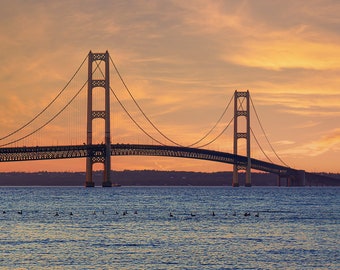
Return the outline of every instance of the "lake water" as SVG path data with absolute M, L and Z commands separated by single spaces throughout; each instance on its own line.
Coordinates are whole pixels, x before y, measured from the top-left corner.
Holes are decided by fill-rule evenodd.
M 0 192 L 0 269 L 340 269 L 340 188 L 294 188 L 262 187 L 242 188 L 220 187 L 127 187 L 115 188 L 51 187 L 1 187 Z M 247 211 L 251 216 L 244 216 Z

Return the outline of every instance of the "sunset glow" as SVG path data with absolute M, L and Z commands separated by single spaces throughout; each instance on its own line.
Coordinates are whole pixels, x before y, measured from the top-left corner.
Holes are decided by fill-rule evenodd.
M 116 1 L 31 1 L 15 0 L 6 2 L 0 10 L 0 55 L 1 59 L 0 76 L 0 139 L 29 121 L 44 109 L 68 82 L 90 50 L 104 53 L 107 49 L 132 94 L 152 122 L 168 137 L 182 145 L 189 145 L 203 137 L 215 124 L 231 98 L 235 90 L 249 90 L 259 118 L 269 140 L 279 156 L 291 167 L 314 172 L 340 172 L 340 1 L 332 0 L 291 1 L 249 0 L 238 1 L 190 0 L 143 1 L 136 0 Z M 33 137 L 22 141 L 16 145 L 71 144 L 81 144 L 86 141 L 86 86 L 69 109 Z M 231 170 L 229 165 L 188 159 L 137 157 L 112 157 L 112 170 L 140 169 L 199 171 L 209 172 Z M 157 144 L 136 127 L 121 108 L 115 98 L 111 95 L 111 130 L 113 143 L 132 143 Z M 0 163 L 0 171 L 85 171 L 85 160 L 70 160 Z M 111 87 L 138 123 L 164 143 L 164 138 L 158 136 L 133 102 L 111 66 Z M 87 79 L 87 61 L 71 85 L 73 92 L 67 92 L 51 110 L 56 112 L 67 103 Z M 266 153 L 276 163 L 280 164 L 267 142 L 253 110 L 251 116 L 251 126 Z M 232 152 L 232 125 L 226 133 L 206 148 L 221 151 Z M 208 137 L 207 141 L 217 135 L 228 123 L 233 116 L 233 103 L 215 132 Z M 252 157 L 267 161 L 252 138 Z M 102 139 L 102 123 L 98 121 L 95 136 L 99 144 Z M 98 95 L 98 105 L 103 99 L 102 95 Z M 102 169 L 99 164 L 94 169 Z

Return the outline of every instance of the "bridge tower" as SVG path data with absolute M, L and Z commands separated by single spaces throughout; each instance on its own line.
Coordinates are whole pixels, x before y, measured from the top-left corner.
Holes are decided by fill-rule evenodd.
M 93 176 L 93 163 L 104 163 L 104 169 L 102 185 L 104 187 L 111 187 L 112 183 L 110 178 L 111 170 L 111 163 L 110 118 L 110 89 L 109 66 L 109 54 L 107 50 L 105 53 L 92 53 L 90 50 L 88 57 L 88 89 L 87 112 L 87 136 L 88 156 L 86 159 L 86 178 L 85 187 L 94 187 Z M 98 155 L 94 156 L 90 147 L 92 144 L 92 139 L 93 119 L 100 118 L 105 121 L 105 140 L 100 157 Z M 105 93 L 105 110 L 93 110 L 93 88 L 100 87 L 104 89 Z M 105 64 L 105 74 L 104 79 L 99 79 L 93 78 L 93 62 L 97 62 L 102 60 Z
M 246 176 L 245 187 L 251 187 L 251 168 L 250 145 L 250 106 L 249 99 L 250 101 L 249 91 L 238 91 L 236 90 L 234 94 L 234 147 L 233 151 L 234 155 L 238 155 L 238 139 L 246 139 L 246 155 L 247 159 L 246 163 L 238 163 L 234 164 L 233 169 L 233 176 L 232 187 L 239 187 L 238 170 L 246 170 Z M 242 132 L 239 132 L 239 127 L 238 123 L 239 117 L 245 117 L 246 121 L 245 126 L 245 131 L 243 128 Z M 246 102 L 245 106 L 246 108 L 245 110 L 242 103 Z

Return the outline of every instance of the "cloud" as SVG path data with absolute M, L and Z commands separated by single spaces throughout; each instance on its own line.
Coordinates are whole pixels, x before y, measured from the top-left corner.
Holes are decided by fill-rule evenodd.
M 196 5 L 182 4 L 188 10 L 185 22 L 188 26 L 206 34 L 213 41 L 225 46 L 224 52 L 219 56 L 226 62 L 248 67 L 254 67 L 273 70 L 281 70 L 287 68 L 296 68 L 322 70 L 335 69 L 340 68 L 340 51 L 338 29 L 332 29 L 323 25 L 328 31 L 321 29 L 320 22 L 337 23 L 337 14 L 340 10 L 340 5 L 335 1 L 328 1 L 321 4 L 317 2 L 307 6 L 303 3 L 299 3 L 288 1 L 284 3 L 263 1 L 240 1 L 236 3 L 231 1 L 197 1 Z M 290 14 L 289 21 L 284 14 Z M 322 20 L 321 14 L 328 19 Z M 320 14 L 314 10 L 320 10 Z
M 68 81 L 89 50 L 100 52 L 108 50 L 133 95 L 150 119 L 166 134 L 182 143 L 190 143 L 210 129 L 215 123 L 235 89 L 249 90 L 266 129 L 278 148 L 287 149 L 286 156 L 293 160 L 295 151 L 313 149 L 320 153 L 321 143 L 315 137 L 326 140 L 322 133 L 336 129 L 338 125 L 340 97 L 339 93 L 340 47 L 339 23 L 340 1 L 323 0 L 310 0 L 307 4 L 302 1 L 255 1 L 209 0 L 137 1 L 105 1 L 95 2 L 91 0 L 77 1 L 26 1 L 12 0 L 5 4 L 0 11 L 0 55 L 2 62 L 0 69 L 0 84 L 2 97 L 0 101 L 1 129 L 4 134 L 34 115 L 50 102 Z M 121 139 L 127 143 L 131 140 L 149 141 L 126 117 L 112 97 L 114 136 L 115 141 Z M 127 108 L 146 129 L 152 129 L 135 106 L 112 68 L 111 85 Z M 81 106 L 78 102 L 68 113 L 66 118 L 57 119 L 50 128 L 53 132 L 49 137 L 53 140 L 58 137 L 70 137 L 64 129 L 77 127 L 73 121 L 65 120 Z M 82 75 L 74 82 L 75 90 L 87 79 L 87 63 L 84 64 Z M 231 135 L 213 145 L 225 149 L 231 142 Z M 85 114 L 82 110 L 76 118 L 76 122 L 84 121 Z M 230 110 L 222 122 L 227 123 L 234 113 Z M 72 96 L 72 92 L 58 103 L 59 107 Z M 326 147 L 328 158 L 336 151 Z M 201 166 L 192 165 L 195 169 Z
M 300 145 L 297 145 L 290 148 L 285 151 L 284 154 L 292 154 L 299 155 L 300 157 L 304 156 L 315 157 L 319 156 L 329 151 L 333 152 L 337 152 L 340 151 L 340 129 L 336 128 L 327 132 L 323 132 L 325 133 L 320 137 L 320 139 L 307 142 L 303 143 L 300 143 Z
M 269 87 L 273 84 L 269 84 L 251 91 L 251 95 L 256 108 L 264 106 L 266 107 L 276 105 L 274 109 L 286 114 L 291 114 L 298 115 L 310 118 L 311 117 L 337 117 L 340 113 L 340 93 L 335 91 L 325 91 L 320 90 L 318 91 L 314 90 L 310 91 L 303 86 L 301 91 L 297 90 L 294 86 L 291 87 L 283 85 L 278 87 L 273 85 L 273 88 Z
M 295 141 L 284 140 L 280 140 L 280 141 L 275 142 L 275 144 L 280 145 L 290 145 L 295 144 Z
M 225 60 L 240 65 L 267 69 L 280 70 L 286 68 L 297 68 L 323 70 L 340 68 L 340 61 L 338 61 L 340 54 L 340 46 L 336 44 L 325 44 L 313 42 L 308 42 L 299 39 L 293 40 L 288 36 L 285 40 L 277 40 L 282 38 L 282 33 L 277 33 L 277 36 L 271 37 L 270 39 L 266 38 L 260 41 L 249 41 L 249 44 L 244 44 L 241 50 L 224 57 Z

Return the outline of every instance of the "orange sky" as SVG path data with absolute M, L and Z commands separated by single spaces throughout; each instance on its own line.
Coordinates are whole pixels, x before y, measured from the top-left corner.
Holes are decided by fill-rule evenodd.
M 309 171 L 340 172 L 340 0 L 281 1 L 263 0 L 253 1 L 183 0 L 165 1 L 75 1 L 37 1 L 12 0 L 3 5 L 0 11 L 0 90 L 0 138 L 5 136 L 31 119 L 45 107 L 66 84 L 89 52 L 104 52 L 108 50 L 137 101 L 156 126 L 172 139 L 187 146 L 206 134 L 220 116 L 235 90 L 249 90 L 262 124 L 272 145 L 283 160 L 292 167 Z M 70 109 L 33 137 L 16 144 L 21 145 L 81 143 L 85 141 L 84 90 Z M 209 162 L 182 159 L 131 157 L 112 157 L 112 168 L 117 170 L 132 169 L 144 169 L 218 171 L 231 169 L 228 165 Z M 114 143 L 155 143 L 140 132 L 129 120 L 112 96 L 112 138 Z M 54 161 L 6 163 L 0 164 L 0 171 L 84 171 L 85 160 Z M 113 70 L 111 85 L 142 127 L 155 134 L 128 97 Z M 279 163 L 266 141 L 252 111 L 251 127 L 266 153 L 274 162 Z M 222 151 L 232 152 L 232 125 L 228 132 L 207 148 Z M 72 85 L 72 91 L 79 89 L 87 76 L 86 64 Z M 252 138 L 252 154 L 254 158 L 266 159 Z M 231 107 L 215 134 L 219 133 L 234 114 Z M 58 104 L 59 108 L 73 95 L 68 91 Z M 36 126 L 47 119 L 40 119 Z

